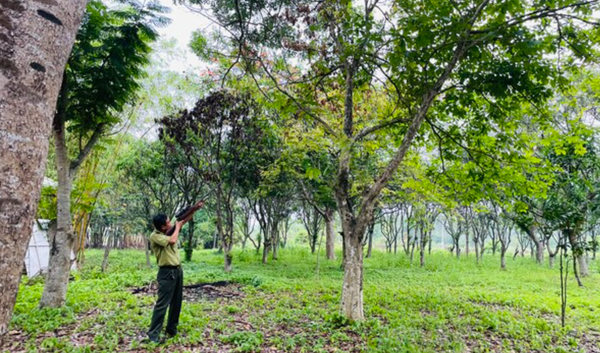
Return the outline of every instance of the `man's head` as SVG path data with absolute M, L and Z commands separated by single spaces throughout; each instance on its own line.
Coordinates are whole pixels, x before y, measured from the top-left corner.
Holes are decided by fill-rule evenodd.
M 153 224 L 156 229 L 163 232 L 169 229 L 170 227 L 170 221 L 167 216 L 164 213 L 160 213 L 153 217 Z

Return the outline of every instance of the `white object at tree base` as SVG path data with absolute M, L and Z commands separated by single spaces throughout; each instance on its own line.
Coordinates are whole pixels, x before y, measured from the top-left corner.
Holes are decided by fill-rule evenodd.
M 38 275 L 41 275 L 46 273 L 48 269 L 50 246 L 47 237 L 47 233 L 49 221 L 47 220 L 37 220 L 32 227 L 32 235 L 30 239 L 26 254 L 24 261 L 26 271 L 28 278 L 32 278 Z M 75 254 L 71 252 L 71 261 L 72 263 L 71 270 L 76 270 Z

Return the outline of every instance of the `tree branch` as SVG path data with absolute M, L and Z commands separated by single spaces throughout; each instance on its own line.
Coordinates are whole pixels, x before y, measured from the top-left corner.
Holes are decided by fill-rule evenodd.
M 104 131 L 104 124 L 99 124 L 94 131 L 92 135 L 88 141 L 85 146 L 79 153 L 75 160 L 71 161 L 70 166 L 70 174 L 72 178 L 74 177 L 82 163 L 87 157 L 91 152 L 93 148 L 96 144 L 102 135 Z

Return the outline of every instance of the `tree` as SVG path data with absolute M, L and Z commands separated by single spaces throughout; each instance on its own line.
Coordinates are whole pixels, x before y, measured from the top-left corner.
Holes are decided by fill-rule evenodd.
M 397 253 L 397 247 L 398 237 L 402 236 L 404 224 L 402 208 L 403 204 L 393 204 L 391 205 L 386 205 L 386 208 L 382 212 L 382 216 L 380 220 L 380 230 L 385 239 L 386 252 L 390 253 Z
M 246 198 L 242 198 L 239 205 L 240 211 L 237 218 L 238 219 L 237 224 L 238 231 L 241 235 L 242 250 L 244 251 L 246 246 L 247 242 L 249 239 L 258 254 L 261 245 L 260 240 L 256 241 L 252 238 L 252 234 L 255 229 L 255 223 L 252 217 L 253 213 L 252 206 L 251 202 Z
M 282 113 L 309 121 L 312 131 L 335 146 L 337 170 L 334 190 L 342 226 L 345 256 L 341 303 L 342 312 L 350 319 L 363 319 L 362 264 L 362 243 L 380 194 L 403 162 L 411 146 L 420 142 L 428 129 L 443 137 L 443 144 L 451 143 L 457 121 L 471 133 L 468 138 L 471 142 L 504 145 L 515 138 L 508 124 L 510 117 L 504 113 L 524 102 L 540 105 L 550 96 L 548 84 L 559 86 L 567 82 L 547 57 L 558 50 L 557 42 L 570 44 L 559 49 L 569 51 L 574 59 L 562 65 L 561 70 L 573 69 L 580 60 L 594 55 L 595 43 L 585 32 L 593 29 L 593 14 L 598 2 L 563 1 L 559 2 L 516 1 L 502 2 L 481 1 L 449 2 L 404 0 L 384 7 L 376 0 L 359 3 L 339 1 L 249 1 L 245 2 L 190 0 L 193 4 L 208 4 L 216 23 L 226 27 L 228 36 L 217 37 L 223 63 L 230 59 L 223 72 L 227 75 L 237 66 L 260 81 L 262 92 L 267 90 Z M 388 149 L 392 153 L 371 177 L 369 185 L 356 185 L 356 158 L 369 150 L 382 151 Z M 373 103 L 380 109 L 367 109 L 373 90 L 382 90 L 388 97 Z M 201 52 L 211 52 L 210 43 L 204 40 Z M 492 137 L 499 132 L 502 138 Z
M 600 160 L 597 153 L 598 147 L 590 130 L 580 124 L 572 124 L 571 138 L 567 138 L 565 143 L 553 145 L 549 151 L 548 158 L 555 166 L 559 167 L 556 180 L 549 191 L 548 199 L 544 214 L 544 218 L 553 224 L 555 229 L 559 230 L 570 246 L 573 257 L 574 274 L 582 287 L 580 276 L 588 276 L 588 268 L 586 256 L 588 245 L 585 241 L 583 231 L 587 220 L 590 214 L 597 211 L 597 201 L 600 190 L 596 184 L 600 177 Z
M 464 226 L 465 222 L 462 219 L 459 213 L 454 210 L 448 210 L 444 215 L 444 220 L 443 224 L 446 231 L 451 237 L 453 242 L 452 249 L 455 252 L 457 259 L 460 258 L 461 251 L 460 238 L 464 231 Z
M 186 206 L 190 206 L 198 202 L 200 197 L 206 192 L 205 182 L 201 176 L 192 168 L 186 164 L 186 158 L 180 148 L 175 147 L 166 149 L 168 154 L 165 158 L 169 161 L 163 167 L 168 169 L 172 175 L 171 179 L 182 196 Z M 191 262 L 193 250 L 195 222 L 193 216 L 188 223 L 188 236 L 185 242 L 185 260 Z
M 506 270 L 506 253 L 511 242 L 512 228 L 510 224 L 510 220 L 506 218 L 501 208 L 494 204 L 489 207 L 488 212 L 489 217 L 492 222 L 489 226 L 491 232 L 500 244 L 501 269 Z
M 251 164 L 246 162 L 253 159 L 251 155 L 256 152 L 264 136 L 262 114 L 257 104 L 249 95 L 237 94 L 226 91 L 217 91 L 199 100 L 192 111 L 182 111 L 174 116 L 167 116 L 160 120 L 161 126 L 159 133 L 160 139 L 171 148 L 179 147 L 187 160 L 185 167 L 193 170 L 207 182 L 215 190 L 216 210 L 216 222 L 224 254 L 224 268 L 227 273 L 232 270 L 232 250 L 235 238 L 235 209 L 240 193 L 240 185 L 244 183 L 245 168 Z
M 305 203 L 302 207 L 300 212 L 302 221 L 304 225 L 305 229 L 307 233 L 309 246 L 311 250 L 311 253 L 315 254 L 319 240 L 319 235 L 321 232 L 323 225 L 323 218 L 317 209 L 313 206 L 309 204 Z
M 0 266 L 4 269 L 0 279 L 2 290 L 0 297 L 0 336 L 7 332 L 16 298 L 23 260 L 28 245 L 43 179 L 52 117 L 56 103 L 63 71 L 74 41 L 85 6 L 85 1 L 73 0 L 40 3 L 33 6 L 29 1 L 16 1 L 0 3 L 0 63 L 0 116 L 0 149 L 2 153 L 0 157 L 0 177 L 3 181 L 0 186 Z
M 166 9 L 156 3 L 152 2 L 145 6 L 135 2 L 128 3 L 126 7 L 116 10 L 109 10 L 101 2 L 93 1 L 88 4 L 87 11 L 63 76 L 60 92 L 53 123 L 53 133 L 56 155 L 56 163 L 58 174 L 57 211 L 57 232 L 51 243 L 49 268 L 40 304 L 41 307 L 59 307 L 65 303 L 70 264 L 70 254 L 74 241 L 71 221 L 70 202 L 72 182 L 80 167 L 102 135 L 119 120 L 118 113 L 122 111 L 125 105 L 133 99 L 139 86 L 136 80 L 143 75 L 142 67 L 148 63 L 148 56 L 151 50 L 149 43 L 157 39 L 158 35 L 153 26 L 165 24 L 167 20 L 159 15 Z M 70 158 L 68 146 L 67 125 L 73 134 L 71 139 L 79 143 L 74 159 Z

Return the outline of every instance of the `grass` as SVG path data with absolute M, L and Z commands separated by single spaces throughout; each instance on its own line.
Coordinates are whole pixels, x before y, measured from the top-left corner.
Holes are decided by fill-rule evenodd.
M 156 268 L 146 270 L 144 253 L 140 251 L 112 251 L 108 273 L 100 273 L 101 251 L 88 250 L 86 263 L 70 283 L 66 307 L 59 309 L 37 309 L 43 286 L 43 280 L 22 281 L 10 333 L 0 346 L 0 351 L 11 352 L 341 352 L 600 352 L 600 279 L 598 263 L 591 263 L 591 276 L 584 279 L 585 287 L 579 288 L 570 280 L 567 328 L 560 327 L 560 292 L 558 270 L 537 265 L 529 258 L 508 259 L 508 271 L 499 270 L 499 257 L 485 255 L 481 265 L 475 264 L 474 257 L 456 259 L 443 252 L 427 256 L 425 269 L 411 263 L 405 256 L 375 252 L 372 259 L 365 259 L 365 322 L 350 322 L 338 313 L 342 276 L 340 262 L 321 259 L 318 274 L 316 270 L 316 256 L 303 248 L 281 251 L 279 260 L 262 265 L 258 256 L 250 252 L 235 253 L 233 274 L 222 272 L 222 256 L 210 251 L 194 251 L 194 261 L 184 264 L 185 284 L 229 280 L 239 285 L 231 289 L 241 292 L 237 297 L 184 303 L 180 324 L 180 334 L 159 346 L 141 343 L 140 339 L 149 324 L 155 296 L 132 294 L 132 288 L 147 285 L 156 277 Z

